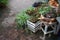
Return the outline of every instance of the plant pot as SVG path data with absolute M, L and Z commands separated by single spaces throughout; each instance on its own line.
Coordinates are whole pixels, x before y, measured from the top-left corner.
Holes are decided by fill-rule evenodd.
M 35 22 L 37 23 L 30 22 L 32 21 L 27 20 L 27 25 L 29 30 L 35 33 L 36 31 L 40 30 L 40 26 L 38 25 L 40 25 L 40 21 Z
M 39 18 L 33 17 L 29 19 L 30 22 L 35 23 L 40 20 L 37 19 Z

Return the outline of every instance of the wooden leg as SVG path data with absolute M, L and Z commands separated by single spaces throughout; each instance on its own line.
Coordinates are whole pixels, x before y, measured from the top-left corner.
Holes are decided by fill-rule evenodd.
M 45 40 L 46 36 L 46 34 L 44 34 L 42 38 L 40 35 L 40 39 Z
M 56 34 L 57 34 L 60 28 L 60 24 L 59 23 L 56 30 Z
M 43 40 L 45 40 L 46 36 L 46 34 L 44 34 Z
M 54 34 L 58 33 L 56 32 L 57 30 L 57 25 L 55 23 L 54 28 Z

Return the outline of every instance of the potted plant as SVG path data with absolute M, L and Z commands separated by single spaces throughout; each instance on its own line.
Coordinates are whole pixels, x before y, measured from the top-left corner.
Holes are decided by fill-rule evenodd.
M 27 20 L 28 29 L 31 30 L 32 32 L 36 32 L 38 30 L 39 27 L 37 27 L 39 25 L 39 22 L 38 21 L 40 21 L 38 19 L 40 17 L 40 14 L 39 15 L 38 8 L 37 7 L 35 8 L 34 7 L 31 7 L 27 9 L 26 14 L 28 14 L 31 17 Z M 37 28 L 36 28 L 37 27 Z
M 28 29 L 35 33 L 38 29 L 39 31 L 39 26 L 37 26 L 41 23 L 40 22 L 38 18 L 40 17 L 40 14 L 37 12 L 33 14 L 27 21 Z
M 27 20 L 28 29 L 35 33 L 38 29 L 39 31 L 39 26 L 37 26 L 41 23 L 40 22 L 37 17 L 33 17 L 35 16 L 31 17 Z
M 30 15 L 31 16 L 34 12 L 34 7 L 30 7 L 26 10 L 26 14 Z
M 42 5 L 39 9 L 39 13 L 42 15 L 44 15 L 48 13 L 51 9 L 51 7 L 50 6 L 46 6 L 42 7 Z
M 35 7 L 29 7 L 31 8 L 27 9 L 26 14 L 27 14 L 32 17 L 28 20 L 34 23 L 37 22 L 38 18 L 39 16 L 40 18 L 40 15 L 38 11 L 38 7 L 34 8 Z

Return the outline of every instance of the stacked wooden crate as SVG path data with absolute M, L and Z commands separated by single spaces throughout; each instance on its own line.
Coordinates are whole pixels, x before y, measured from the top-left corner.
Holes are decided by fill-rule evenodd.
M 28 29 L 32 31 L 32 32 L 36 32 L 36 31 L 40 30 L 40 26 L 38 25 L 40 25 L 40 21 L 35 22 L 37 23 L 30 22 L 32 21 L 27 20 Z

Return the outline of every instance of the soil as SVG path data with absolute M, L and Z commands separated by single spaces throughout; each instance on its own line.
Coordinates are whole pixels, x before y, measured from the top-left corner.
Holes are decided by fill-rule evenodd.
M 35 23 L 39 20 L 36 18 L 31 18 L 29 21 L 33 22 L 31 23 Z

